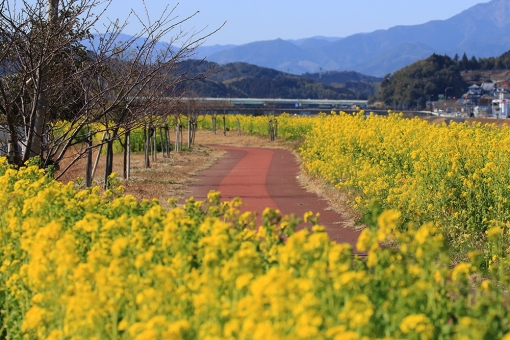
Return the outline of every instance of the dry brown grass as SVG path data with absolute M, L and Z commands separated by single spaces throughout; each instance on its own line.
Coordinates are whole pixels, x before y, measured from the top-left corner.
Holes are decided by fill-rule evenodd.
M 345 218 L 346 219 L 338 223 L 343 227 L 352 228 L 357 230 L 361 230 L 365 228 L 365 226 L 357 222 L 361 216 L 358 212 L 351 208 L 349 204 L 347 204 L 348 196 L 346 190 L 341 190 L 335 187 L 321 178 L 314 177 L 301 168 L 301 172 L 298 178 L 298 182 L 303 188 L 309 192 L 312 192 L 316 194 L 322 199 L 326 200 L 328 204 L 328 208 L 326 209 L 332 210 Z
M 157 154 L 157 160 L 151 163 L 151 168 L 147 169 L 144 166 L 143 154 L 132 154 L 131 159 L 131 180 L 121 182 L 127 193 L 131 194 L 140 199 L 148 199 L 157 198 L 165 206 L 168 198 L 174 198 L 181 202 L 190 196 L 186 189 L 197 177 L 201 171 L 208 168 L 224 155 L 223 151 L 210 148 L 206 145 L 225 145 L 243 147 L 280 148 L 291 150 L 296 150 L 301 141 L 286 141 L 278 140 L 271 142 L 268 138 L 246 135 L 238 136 L 236 131 L 228 131 L 225 137 L 220 130 L 215 134 L 209 131 L 198 131 L 195 145 L 192 150 L 179 152 L 172 152 L 170 158 L 163 158 L 161 154 Z M 354 227 L 358 216 L 346 203 L 347 197 L 346 193 L 338 189 L 319 178 L 315 178 L 306 173 L 301 166 L 301 173 L 299 177 L 299 183 L 305 190 L 315 193 L 320 197 L 328 202 L 329 208 L 345 217 L 346 221 L 341 223 L 347 227 Z M 86 164 L 85 160 L 81 160 L 78 164 L 60 178 L 62 182 L 76 181 L 77 177 L 84 178 Z M 102 155 L 94 179 L 94 185 L 103 185 L 104 157 Z M 122 155 L 115 155 L 113 170 L 122 175 Z M 299 156 L 295 153 L 298 160 L 301 164 Z
M 157 198 L 166 207 L 168 198 L 174 198 L 182 202 L 188 195 L 185 188 L 193 181 L 195 175 L 213 165 L 225 152 L 216 150 L 200 144 L 194 146 L 192 150 L 187 150 L 179 152 L 171 152 L 170 158 L 164 157 L 158 153 L 155 161 L 150 161 L 150 168 L 145 168 L 143 154 L 131 154 L 131 173 L 130 180 L 122 181 L 125 192 L 134 196 L 139 199 L 149 199 Z M 86 172 L 86 160 L 82 159 L 58 180 L 66 183 L 70 181 L 82 182 Z M 103 186 L 104 180 L 105 156 L 101 155 L 96 172 L 93 179 L 93 185 Z M 119 174 L 121 179 L 123 168 L 123 155 L 114 155 L 113 171 Z M 93 155 L 94 161 L 97 154 L 97 150 Z
M 491 79 L 496 82 L 499 81 L 503 81 L 509 78 L 510 74 L 510 70 L 501 69 L 503 70 L 479 70 L 461 71 L 461 75 L 468 84 L 472 84 L 474 83 L 481 84 L 479 83 L 488 80 L 486 79 Z

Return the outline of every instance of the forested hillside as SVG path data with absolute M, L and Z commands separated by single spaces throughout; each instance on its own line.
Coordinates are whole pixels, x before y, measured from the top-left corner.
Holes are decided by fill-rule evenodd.
M 194 60 L 188 60 L 181 64 L 182 69 L 189 69 L 191 65 L 196 65 L 188 75 L 192 79 L 197 74 L 209 72 L 209 76 L 201 80 L 189 82 L 189 93 L 201 97 L 217 97 L 226 98 L 230 97 L 245 98 L 285 98 L 294 99 L 298 98 L 309 99 L 367 99 L 375 94 L 380 78 L 367 76 L 354 72 L 329 72 L 321 74 L 307 74 L 299 76 L 242 62 L 230 63 L 223 65 L 211 62 Z
M 386 105 L 396 107 L 425 107 L 426 100 L 437 100 L 440 95 L 460 98 L 467 90 L 469 85 L 489 81 L 500 81 L 507 80 L 508 74 L 504 71 L 510 69 L 510 50 L 498 57 L 478 58 L 474 56 L 468 58 L 465 52 L 461 58 L 457 55 L 453 58 L 435 54 L 426 59 L 418 61 L 392 74 L 385 76 L 381 83 L 380 89 L 377 99 Z
M 485 71 L 489 70 L 493 70 L 510 69 L 510 50 L 497 57 L 479 58 L 478 60 L 475 55 L 469 58 L 467 56 L 465 52 L 461 58 L 457 55 L 452 59 L 458 64 L 460 71 L 481 70 Z
M 467 84 L 462 77 L 457 63 L 451 57 L 434 54 L 428 58 L 414 63 L 390 75 L 385 76 L 381 83 L 381 87 L 378 99 L 388 105 L 405 107 L 406 105 L 424 107 L 429 95 L 433 100 L 437 99 L 439 94 L 444 94 L 446 88 L 450 88 L 449 96 L 461 96 L 467 89 Z

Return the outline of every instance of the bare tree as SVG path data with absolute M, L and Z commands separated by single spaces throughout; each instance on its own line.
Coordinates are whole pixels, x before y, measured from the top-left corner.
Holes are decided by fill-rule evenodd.
M 194 92 L 190 91 L 186 93 L 186 97 L 182 99 L 179 103 L 179 107 L 181 114 L 185 116 L 187 121 L 187 138 L 188 148 L 190 148 L 192 144 L 194 144 L 196 133 L 198 126 L 198 120 L 201 113 L 205 110 L 206 106 L 204 102 L 199 99 Z
M 183 31 L 180 27 L 194 16 L 180 18 L 175 14 L 176 8 L 168 8 L 153 21 L 147 12 L 141 17 L 132 12 L 132 17 L 139 21 L 143 27 L 138 33 L 123 42 L 118 38 L 129 20 L 112 22 L 99 33 L 94 27 L 112 0 L 43 0 L 14 2 L 10 0 L 0 0 L 0 121 L 4 121 L 9 134 L 9 162 L 20 166 L 32 156 L 39 156 L 43 167 L 53 164 L 57 166 L 67 158 L 60 176 L 79 159 L 89 154 L 89 149 L 105 143 L 109 153 L 115 139 L 158 118 L 162 104 L 168 106 L 168 97 L 181 97 L 188 82 L 205 75 L 191 75 L 190 70 L 178 68 L 179 62 L 192 56 L 196 47 L 209 35 L 194 31 Z M 100 142 L 84 143 L 86 138 L 105 133 L 106 138 Z M 171 39 L 162 44 L 163 38 L 172 35 Z M 92 14 L 99 9 L 99 14 Z

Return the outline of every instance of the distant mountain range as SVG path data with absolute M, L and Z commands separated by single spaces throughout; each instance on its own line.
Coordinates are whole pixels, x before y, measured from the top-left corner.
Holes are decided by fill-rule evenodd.
M 382 78 L 368 76 L 352 71 L 326 71 L 318 73 L 306 73 L 302 75 L 298 75 L 252 64 L 241 62 L 226 63 L 220 64 L 206 60 L 194 59 L 179 60 L 177 74 L 186 74 L 190 81 L 185 81 L 182 85 L 182 90 L 190 90 L 189 94 L 197 97 L 246 98 L 318 99 L 367 99 L 375 95 Z M 146 43 L 145 38 L 137 38 L 124 34 L 113 37 L 105 34 L 99 34 L 81 42 L 92 54 L 107 41 L 115 46 L 122 46 L 127 43 L 131 50 Z M 163 42 L 155 42 L 154 53 L 167 49 L 169 45 Z M 209 46 L 204 50 L 214 53 L 229 46 Z M 310 43 L 309 39 L 300 41 L 296 39 L 295 44 L 305 44 Z M 320 38 L 327 42 L 337 40 L 334 38 Z M 172 49 L 177 52 L 177 47 Z
M 398 26 L 385 30 L 378 30 L 371 33 L 360 33 L 343 38 L 325 37 L 315 37 L 306 39 L 261 41 L 237 46 L 231 45 L 202 46 L 198 48 L 196 57 L 205 57 L 210 61 L 222 64 L 234 62 L 244 62 L 295 74 L 312 73 L 333 70 L 351 70 L 380 77 L 400 69 L 416 61 L 427 57 L 434 53 L 452 56 L 465 53 L 470 56 L 487 57 L 499 55 L 510 49 L 510 0 L 493 0 L 489 2 L 476 5 L 449 19 L 432 21 L 420 25 Z

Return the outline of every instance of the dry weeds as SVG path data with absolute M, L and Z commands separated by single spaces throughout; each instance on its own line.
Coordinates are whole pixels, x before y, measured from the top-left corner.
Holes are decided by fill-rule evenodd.
M 156 161 L 152 162 L 149 169 L 145 169 L 143 154 L 132 154 L 131 159 L 131 178 L 127 181 L 121 181 L 127 194 L 131 194 L 140 199 L 148 199 L 157 198 L 165 207 L 168 199 L 173 198 L 183 202 L 189 195 L 186 189 L 196 179 L 200 172 L 208 168 L 224 155 L 223 151 L 210 148 L 206 145 L 225 145 L 243 147 L 280 148 L 295 151 L 298 147 L 301 141 L 286 141 L 278 140 L 271 142 L 269 138 L 247 135 L 238 136 L 236 132 L 228 131 L 225 136 L 221 130 L 215 134 L 209 131 L 197 131 L 195 146 L 190 150 L 179 152 L 172 152 L 170 158 L 163 157 L 158 153 Z M 301 186 L 306 190 L 314 193 L 328 202 L 328 208 L 344 216 L 346 221 L 341 224 L 346 227 L 356 227 L 357 214 L 346 205 L 347 196 L 345 192 L 336 188 L 319 178 L 315 178 L 306 173 L 301 165 L 301 172 L 298 178 Z M 66 183 L 70 181 L 82 181 L 85 176 L 86 160 L 81 160 L 78 164 L 62 176 L 61 181 Z M 101 156 L 94 178 L 94 185 L 102 185 L 104 181 L 104 155 Z M 114 155 L 114 171 L 122 175 L 122 155 Z M 302 163 L 298 155 L 294 152 L 300 164 Z M 97 154 L 93 154 L 94 160 Z
M 213 165 L 224 153 L 224 151 L 212 149 L 202 145 L 196 145 L 193 149 L 179 152 L 171 152 L 170 157 L 163 157 L 161 153 L 156 155 L 156 160 L 150 162 L 150 168 L 145 168 L 144 154 L 131 154 L 131 165 L 130 180 L 121 180 L 125 192 L 134 196 L 138 199 L 150 199 L 157 198 L 163 206 L 167 206 L 167 199 L 173 198 L 182 201 L 186 198 L 186 188 L 194 179 L 197 174 Z M 72 181 L 79 183 L 84 182 L 86 167 L 86 159 L 81 160 L 59 179 L 65 183 Z M 103 186 L 104 180 L 105 156 L 101 155 L 93 180 L 93 185 Z M 113 171 L 119 174 L 118 178 L 122 178 L 123 166 L 123 156 L 115 154 L 114 158 Z M 94 161 L 97 154 L 95 151 L 93 155 Z
M 365 226 L 356 222 L 361 218 L 360 214 L 353 209 L 347 204 L 348 196 L 346 191 L 337 188 L 321 178 L 314 177 L 305 171 L 301 165 L 301 172 L 298 177 L 298 181 L 301 187 L 308 191 L 316 194 L 328 203 L 328 210 L 332 210 L 345 218 L 345 220 L 338 222 L 342 227 L 351 228 L 357 230 L 361 230 L 365 228 Z

